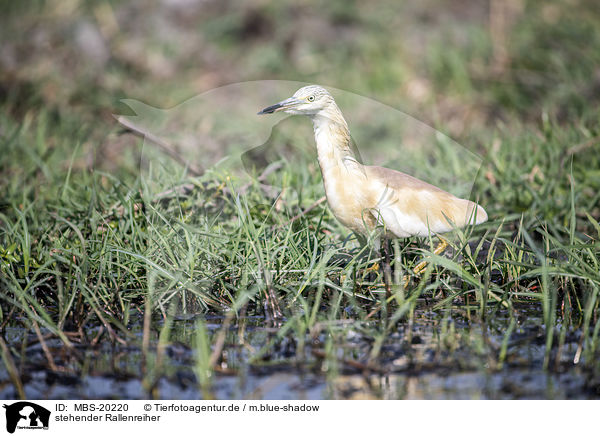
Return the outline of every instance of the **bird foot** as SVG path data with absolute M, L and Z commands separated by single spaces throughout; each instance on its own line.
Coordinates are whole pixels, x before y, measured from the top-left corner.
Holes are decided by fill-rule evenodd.
M 380 268 L 379 263 L 375 263 L 369 267 L 365 269 L 365 272 L 371 273 L 372 272 L 378 273 L 376 272 L 378 272 Z
M 426 261 L 422 261 L 413 269 L 413 273 L 416 275 L 420 275 L 427 266 L 428 262 Z
M 432 254 L 439 255 L 445 251 L 448 246 L 448 242 L 444 239 L 438 236 L 440 243 L 438 244 Z M 425 269 L 427 266 L 428 262 L 426 261 L 422 261 L 413 269 L 413 273 L 416 275 L 420 275 Z

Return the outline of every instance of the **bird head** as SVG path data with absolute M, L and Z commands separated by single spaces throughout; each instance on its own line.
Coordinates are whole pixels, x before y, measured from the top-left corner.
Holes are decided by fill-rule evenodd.
M 258 112 L 259 115 L 272 113 L 282 111 L 289 114 L 302 115 L 315 115 L 329 107 L 334 101 L 330 93 L 325 89 L 316 85 L 310 85 L 301 88 L 291 97 L 273 105 L 269 106 Z

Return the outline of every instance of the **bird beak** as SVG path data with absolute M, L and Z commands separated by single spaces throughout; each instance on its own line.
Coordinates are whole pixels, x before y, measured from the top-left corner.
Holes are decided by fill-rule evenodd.
M 292 97 L 287 99 L 273 105 L 267 107 L 256 114 L 260 115 L 265 114 L 269 114 L 287 109 L 296 105 L 302 102 L 302 101 L 294 97 Z

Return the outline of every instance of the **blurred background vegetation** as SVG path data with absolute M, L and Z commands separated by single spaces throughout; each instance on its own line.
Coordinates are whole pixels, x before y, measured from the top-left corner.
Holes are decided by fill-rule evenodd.
M 55 116 L 70 117 L 84 126 L 106 132 L 120 97 L 136 98 L 158 107 L 169 107 L 191 96 L 228 83 L 251 80 L 280 79 L 317 83 L 366 95 L 406 111 L 461 138 L 468 135 L 471 128 L 510 122 L 541 122 L 543 114 L 567 122 L 587 115 L 590 108 L 597 107 L 600 91 L 600 12 L 594 0 L 529 1 L 525 0 L 430 0 L 410 2 L 306 1 L 295 2 L 275 1 L 159 0 L 126 2 L 101 0 L 57 0 L 16 2 L 4 0 L 0 4 L 2 25 L 0 29 L 0 94 L 9 113 L 17 119 L 40 110 L 50 110 Z

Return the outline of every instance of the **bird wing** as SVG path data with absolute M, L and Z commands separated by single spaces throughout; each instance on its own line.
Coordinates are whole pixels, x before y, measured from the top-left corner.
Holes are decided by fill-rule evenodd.
M 427 236 L 430 232 L 437 233 L 443 233 L 451 230 L 455 227 L 462 227 L 468 224 L 478 224 L 487 220 L 487 215 L 483 208 L 468 200 L 461 199 L 435 186 L 403 173 L 391 169 L 374 166 L 365 166 L 367 180 L 372 180 L 373 192 L 372 196 L 375 200 L 375 205 L 372 213 L 380 224 L 384 224 L 387 229 L 399 237 L 420 236 Z

